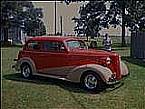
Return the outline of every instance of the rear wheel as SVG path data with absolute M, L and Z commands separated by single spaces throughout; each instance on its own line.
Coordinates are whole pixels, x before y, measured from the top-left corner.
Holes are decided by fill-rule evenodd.
M 31 78 L 32 74 L 32 71 L 30 65 L 26 63 L 23 63 L 21 66 L 21 74 L 23 78 Z
M 96 73 L 89 71 L 91 72 L 87 72 L 82 75 L 81 80 L 81 86 L 85 89 L 89 91 L 95 91 L 101 89 L 102 84 L 103 84 L 102 80 L 99 75 L 96 74 Z

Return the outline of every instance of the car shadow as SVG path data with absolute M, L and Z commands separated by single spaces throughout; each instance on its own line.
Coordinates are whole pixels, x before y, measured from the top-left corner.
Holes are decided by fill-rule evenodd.
M 145 67 L 145 61 L 144 61 L 141 59 L 131 58 L 133 57 L 127 56 L 122 56 L 121 59 L 133 64 L 140 66 Z
M 84 93 L 95 94 L 104 93 L 108 92 L 112 90 L 112 91 L 118 89 L 120 87 L 122 86 L 117 87 L 111 86 L 108 86 L 110 87 L 103 85 L 105 86 L 101 88 L 101 89 L 94 92 L 92 92 L 85 90 L 82 88 L 81 87 L 79 83 L 75 83 L 62 80 L 58 79 L 51 78 L 47 77 L 37 76 L 33 76 L 33 78 L 29 79 L 22 78 L 20 74 L 21 73 L 13 73 L 15 74 L 11 74 L 5 75 L 3 77 L 4 79 L 9 80 L 21 82 L 26 82 L 36 84 L 51 85 L 55 85 L 60 87 L 71 92 L 78 93 Z M 105 89 L 110 88 L 112 89 L 108 91 Z

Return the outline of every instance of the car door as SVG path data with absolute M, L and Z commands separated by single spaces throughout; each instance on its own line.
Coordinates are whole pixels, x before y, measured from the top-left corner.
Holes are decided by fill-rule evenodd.
M 53 75 L 59 76 L 63 76 L 63 75 L 65 76 L 68 70 L 68 54 L 66 49 L 63 43 L 64 42 L 54 41 L 44 41 L 42 44 L 42 48 L 40 53 L 38 54 L 39 60 L 38 58 L 39 62 L 37 66 L 39 70 L 39 73 Z
M 39 61 L 39 56 L 41 53 L 40 49 L 41 51 L 41 42 L 39 41 L 31 41 L 26 44 L 26 48 L 25 53 L 23 53 L 25 57 L 29 57 L 32 61 L 33 59 L 34 64 L 35 62 L 36 69 L 38 69 L 39 63 L 40 59 Z

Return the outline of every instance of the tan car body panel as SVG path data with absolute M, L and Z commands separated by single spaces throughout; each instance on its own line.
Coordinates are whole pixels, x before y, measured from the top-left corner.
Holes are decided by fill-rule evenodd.
M 111 70 L 106 67 L 100 66 L 102 65 L 92 64 L 85 64 L 87 65 L 78 66 L 71 70 L 67 77 L 68 79 L 73 81 L 74 82 L 80 82 L 80 79 L 83 73 L 88 71 L 92 71 L 98 74 L 104 82 L 107 82 L 109 80 L 109 76 L 110 78 L 112 74 Z
M 44 72 L 46 73 L 37 73 L 39 72 L 36 70 L 35 64 L 31 58 L 25 57 L 23 58 L 21 58 L 16 64 L 17 67 L 15 68 L 18 70 L 20 69 L 20 65 L 25 62 L 29 64 L 31 67 L 33 76 L 34 75 L 38 75 L 42 76 L 51 77 L 55 78 L 62 79 L 63 76 L 63 79 L 68 80 L 74 82 L 80 82 L 80 79 L 83 73 L 87 71 L 92 71 L 98 74 L 104 82 L 106 82 L 110 79 L 108 78 L 111 77 L 112 73 L 110 69 L 106 67 L 100 66 L 102 65 L 92 64 L 88 64 L 75 67 L 76 66 L 66 66 L 59 68 L 54 68 L 41 70 L 41 72 L 45 71 Z M 66 69 L 69 69 L 67 73 L 63 73 L 62 75 L 57 75 L 59 76 L 55 75 L 55 76 L 48 73 L 47 72 L 53 71 L 54 72 L 56 71 L 57 74 L 58 70 L 60 70 L 60 68 L 62 72 L 63 71 Z

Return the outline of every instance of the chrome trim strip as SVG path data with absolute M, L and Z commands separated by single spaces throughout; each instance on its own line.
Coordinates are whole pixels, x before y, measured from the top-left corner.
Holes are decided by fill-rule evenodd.
M 48 75 L 46 74 L 35 73 L 34 75 L 46 77 L 50 77 L 51 78 L 63 80 L 70 81 L 71 83 L 71 80 L 68 80 L 68 79 L 61 76 Z

